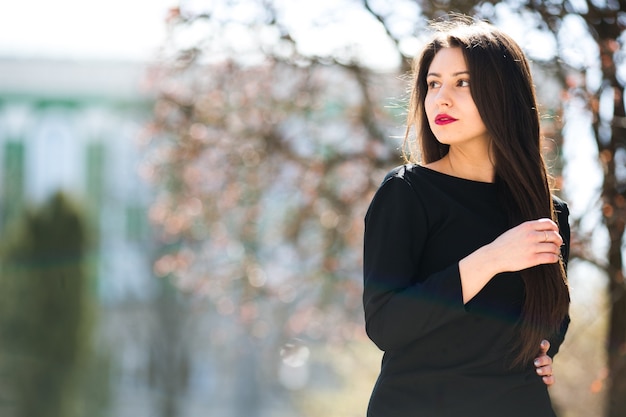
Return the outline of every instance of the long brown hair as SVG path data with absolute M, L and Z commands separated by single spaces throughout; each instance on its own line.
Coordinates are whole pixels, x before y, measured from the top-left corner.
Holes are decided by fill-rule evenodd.
M 470 75 L 470 86 L 472 97 L 490 136 L 495 168 L 495 181 L 502 204 L 508 212 L 511 228 L 525 221 L 547 217 L 557 221 L 549 185 L 549 178 L 541 152 L 539 114 L 529 64 L 523 52 L 514 40 L 490 24 L 462 16 L 455 16 L 448 20 L 434 23 L 435 35 L 415 61 L 405 140 L 405 157 L 414 159 L 414 151 L 407 157 L 406 151 L 413 128 L 418 140 L 422 162 L 429 163 L 440 159 L 448 153 L 449 146 L 438 142 L 429 126 L 424 107 L 424 101 L 427 90 L 426 75 L 434 56 L 441 48 L 458 47 L 463 52 Z M 568 312 L 570 298 L 563 263 L 534 266 L 520 272 L 525 285 L 525 299 L 522 311 L 519 336 L 516 343 L 512 366 L 528 364 L 537 356 L 541 340 L 557 332 Z

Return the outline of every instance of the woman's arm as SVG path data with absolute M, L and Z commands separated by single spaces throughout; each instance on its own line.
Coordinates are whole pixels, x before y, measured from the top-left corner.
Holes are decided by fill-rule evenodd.
M 365 312 L 366 330 L 370 338 L 380 349 L 385 351 L 400 348 L 444 324 L 465 314 L 457 262 L 441 271 L 428 277 L 417 277 L 415 272 L 419 270 L 419 254 L 423 252 L 427 238 L 428 222 L 425 210 L 411 186 L 401 176 L 391 176 L 384 181 L 372 201 L 365 219 L 364 254 L 364 288 L 363 299 Z

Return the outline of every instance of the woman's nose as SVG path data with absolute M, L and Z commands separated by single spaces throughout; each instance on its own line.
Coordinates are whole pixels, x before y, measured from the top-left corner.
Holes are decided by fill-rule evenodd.
M 438 105 L 449 105 L 451 104 L 451 100 L 448 88 L 445 84 L 442 84 L 438 90 L 435 97 L 435 103 Z

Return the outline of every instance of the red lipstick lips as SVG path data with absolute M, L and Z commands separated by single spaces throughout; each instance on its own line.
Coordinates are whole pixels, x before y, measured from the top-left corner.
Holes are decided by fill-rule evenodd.
M 435 118 L 435 124 L 440 125 L 446 125 L 450 123 L 454 122 L 458 119 L 453 118 L 453 117 L 446 114 L 438 114 Z

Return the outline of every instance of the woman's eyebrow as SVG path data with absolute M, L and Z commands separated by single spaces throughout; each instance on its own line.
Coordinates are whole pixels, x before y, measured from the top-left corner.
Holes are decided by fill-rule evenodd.
M 456 72 L 450 75 L 454 76 L 465 75 L 469 75 L 469 71 L 463 70 L 465 71 L 463 71 Z M 441 77 L 441 74 L 432 72 L 431 72 L 427 74 L 427 77 L 432 76 L 437 77 Z

